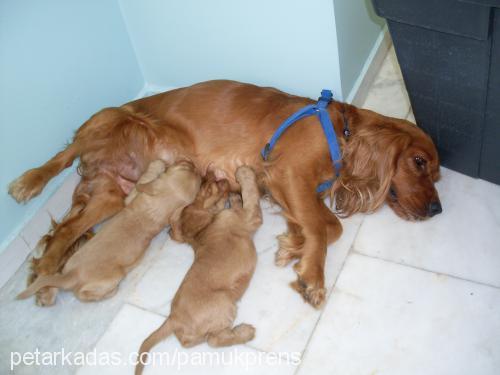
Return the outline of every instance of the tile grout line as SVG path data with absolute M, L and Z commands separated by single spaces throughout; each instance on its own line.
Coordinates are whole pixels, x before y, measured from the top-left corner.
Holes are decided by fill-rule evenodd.
M 168 318 L 168 316 L 165 316 L 156 312 L 148 310 L 145 308 L 137 305 L 128 301 L 128 300 L 124 298 L 121 302 L 121 304 L 117 312 L 112 318 L 107 326 L 106 326 L 98 337 L 92 345 L 93 348 L 96 348 L 98 344 L 103 337 L 108 331 L 118 314 L 122 311 L 126 304 L 127 305 L 128 305 L 138 309 L 142 311 L 154 314 L 160 316 Z
M 277 251 L 277 245 L 275 244 L 272 245 L 260 251 L 257 251 L 257 256 L 258 258 L 260 254 L 261 255 L 270 251 L 270 250 L 274 250 L 275 248 Z M 276 238 L 277 240 L 277 235 Z
M 144 312 L 151 313 L 155 315 L 160 316 L 166 319 L 168 318 L 170 314 L 164 314 L 159 312 L 155 310 L 151 310 L 145 307 L 139 305 L 129 300 L 124 296 L 118 312 L 122 310 L 126 305 L 136 308 Z M 104 330 L 99 336 L 93 345 L 95 347 L 107 331 L 111 325 L 116 315 L 115 315 L 109 324 L 106 326 Z M 269 351 L 259 348 L 252 346 L 254 345 L 244 344 L 242 345 L 256 351 L 265 353 L 269 353 Z M 274 249 L 276 245 L 272 245 L 265 249 L 256 255 L 258 256 L 269 251 Z M 152 265 L 146 269 L 144 273 L 141 277 L 142 278 L 152 266 Z M 167 302 L 170 303 L 172 302 L 172 299 Z M 167 241 L 171 238 L 169 237 Z
M 168 318 L 170 314 L 165 315 L 156 311 L 150 310 L 147 309 L 147 308 L 140 306 L 133 302 L 126 300 L 124 300 L 121 308 L 126 304 L 141 310 L 145 312 L 151 313 L 162 317 L 164 318 Z M 167 302 L 167 303 L 170 302 L 171 304 L 172 300 L 172 299 Z
M 99 342 L 106 333 L 110 327 L 116 317 L 121 310 L 127 305 L 131 306 L 145 312 L 151 313 L 163 317 L 168 318 L 168 315 L 166 316 L 155 311 L 152 311 L 138 305 L 129 301 L 128 298 L 130 296 L 130 292 L 123 296 L 123 297 L 119 308 L 109 323 L 104 329 L 94 343 L 92 347 L 96 347 Z M 140 277 L 139 281 L 142 279 L 149 269 L 151 269 L 153 265 L 150 265 L 144 272 Z M 161 247 L 163 250 L 165 243 Z M 168 240 L 170 238 L 167 238 L 167 242 Z
M 449 274 L 442 272 L 435 271 L 421 267 L 415 266 L 410 264 L 398 262 L 393 260 L 378 257 L 360 252 L 359 250 L 353 249 L 353 254 L 359 255 L 365 257 L 401 266 L 410 268 L 421 271 L 438 275 L 442 275 L 458 280 L 475 284 L 495 289 L 500 290 L 500 286 L 496 286 L 491 284 L 464 278 L 459 276 Z
M 345 266 L 347 260 L 351 253 L 355 251 L 354 248 L 354 243 L 357 237 L 364 222 L 364 217 L 357 229 L 350 247 L 344 259 L 337 275 L 332 285 L 330 292 L 329 292 L 324 305 L 316 322 L 312 330 L 304 347 L 303 352 L 301 356 L 301 360 L 294 374 L 294 375 L 298 375 L 302 365 L 304 359 L 307 353 L 309 345 L 315 333 L 317 327 L 322 318 L 327 306 L 330 302 L 330 298 L 333 293 L 336 284 Z
M 349 254 L 351 251 L 355 251 L 355 244 L 358 236 L 361 230 L 363 225 L 366 218 L 366 215 L 364 215 L 358 228 L 354 236 L 353 240 L 349 249 Z

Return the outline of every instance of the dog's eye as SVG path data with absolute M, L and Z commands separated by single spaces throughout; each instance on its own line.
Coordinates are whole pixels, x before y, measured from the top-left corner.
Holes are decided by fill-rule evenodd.
M 391 186 L 389 190 L 389 196 L 394 200 L 398 199 L 397 198 L 397 194 L 394 188 Z
M 427 161 L 423 158 L 418 156 L 414 158 L 414 161 L 417 166 L 417 167 L 422 168 L 425 166 L 426 162 Z

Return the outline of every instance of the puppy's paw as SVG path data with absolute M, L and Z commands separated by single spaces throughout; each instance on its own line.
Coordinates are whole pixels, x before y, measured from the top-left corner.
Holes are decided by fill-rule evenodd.
M 245 342 L 253 340 L 255 336 L 255 329 L 252 325 L 243 323 L 234 327 L 233 331 L 235 335 L 236 335 L 240 338 L 242 342 Z
M 279 267 L 284 267 L 288 265 L 294 258 L 289 251 L 286 250 L 282 248 L 281 248 L 276 252 L 275 257 L 275 265 Z
M 11 182 L 8 189 L 8 193 L 19 203 L 24 203 L 28 201 L 32 198 L 40 194 L 46 184 L 47 180 L 44 175 L 40 173 L 39 169 L 33 169 L 26 172 L 21 176 Z
M 244 166 L 239 167 L 236 171 L 235 176 L 237 181 L 241 184 L 241 180 L 242 181 L 249 179 L 255 179 L 255 173 L 252 168 L 249 167 L 244 165 Z
M 58 290 L 57 288 L 47 287 L 40 289 L 36 294 L 35 299 L 35 300 L 36 305 L 43 307 L 51 306 L 55 304 L 57 294 Z

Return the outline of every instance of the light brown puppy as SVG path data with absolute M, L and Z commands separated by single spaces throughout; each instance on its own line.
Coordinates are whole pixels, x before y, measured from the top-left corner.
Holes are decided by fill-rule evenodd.
M 254 172 L 248 167 L 243 166 L 236 171 L 236 179 L 242 189 L 242 198 L 237 194 L 230 194 L 231 209 L 222 209 L 228 187 L 227 181 L 208 180 L 202 186 L 194 203 L 185 208 L 179 221 L 172 226 L 174 239 L 181 239 L 191 244 L 195 252 L 195 259 L 173 300 L 170 315 L 163 325 L 150 335 L 142 344 L 139 351 L 139 363 L 136 368 L 136 374 L 142 373 L 145 359 L 143 353 L 147 353 L 152 347 L 171 334 L 175 334 L 184 347 L 191 347 L 206 341 L 212 346 L 217 347 L 244 343 L 254 338 L 255 328 L 247 324 L 233 325 L 237 308 L 236 304 L 247 288 L 254 271 L 256 262 L 256 251 L 252 239 L 253 235 L 262 222 L 262 215 L 259 203 L 259 193 Z
M 175 216 L 179 216 L 182 209 L 193 201 L 199 189 L 201 180 L 192 163 L 185 161 L 180 161 L 174 164 L 165 171 L 165 165 L 161 160 L 152 162 L 127 201 L 128 205 L 119 213 L 103 226 L 101 230 L 68 260 L 61 273 L 49 276 L 39 276 L 18 298 L 27 298 L 46 286 L 72 290 L 78 299 L 85 301 L 95 301 L 112 296 L 117 290 L 118 285 L 125 276 L 139 261 L 152 240 Z

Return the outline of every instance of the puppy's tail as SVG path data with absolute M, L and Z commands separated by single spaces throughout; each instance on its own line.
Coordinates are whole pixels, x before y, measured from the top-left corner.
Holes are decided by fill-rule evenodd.
M 143 354 L 150 352 L 151 348 L 169 336 L 173 333 L 173 326 L 170 318 L 166 318 L 168 319 L 155 331 L 147 338 L 143 342 L 139 350 L 137 364 L 135 370 L 135 375 L 141 375 L 145 364 L 146 358 Z
M 17 296 L 17 299 L 25 299 L 31 296 L 41 289 L 45 287 L 55 287 L 65 289 L 69 289 L 75 286 L 75 279 L 71 272 L 66 274 L 45 275 L 40 276 L 25 290 Z

